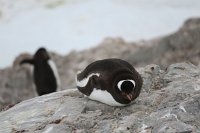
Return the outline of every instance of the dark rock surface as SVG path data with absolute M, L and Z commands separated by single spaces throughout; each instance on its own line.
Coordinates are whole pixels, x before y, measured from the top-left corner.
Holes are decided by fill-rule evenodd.
M 200 133 L 200 68 L 190 63 L 177 63 L 169 66 L 167 70 L 163 70 L 157 65 L 152 64 L 138 69 L 144 80 L 144 85 L 141 94 L 132 105 L 125 107 L 113 107 L 94 101 L 89 100 L 81 94 L 75 89 L 70 89 L 50 94 L 24 101 L 7 110 L 0 113 L 0 133 L 56 133 L 54 132 L 63 133 L 69 132 L 82 133 L 107 133 L 111 132 L 120 133 L 124 132 L 151 133 Z

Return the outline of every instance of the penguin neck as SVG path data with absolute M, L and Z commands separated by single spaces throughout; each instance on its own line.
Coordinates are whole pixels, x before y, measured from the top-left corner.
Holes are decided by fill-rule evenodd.
M 37 65 L 35 66 L 39 65 L 40 66 L 41 65 L 48 64 L 49 59 L 47 60 L 43 60 L 39 59 L 41 60 L 36 60 L 34 61 L 34 65 Z

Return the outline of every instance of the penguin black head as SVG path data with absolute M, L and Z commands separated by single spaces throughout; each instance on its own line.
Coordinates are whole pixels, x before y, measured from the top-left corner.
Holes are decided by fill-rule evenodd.
M 51 59 L 50 58 L 46 49 L 42 47 L 43 48 L 39 48 L 36 52 L 34 56 L 34 60 L 38 60 L 43 61 Z
M 36 61 L 37 62 L 42 62 L 47 61 L 51 58 L 50 57 L 48 54 L 47 50 L 44 48 L 42 47 L 38 49 L 34 55 L 33 58 L 28 59 L 24 59 L 20 62 L 20 66 L 21 65 L 26 63 L 34 65 Z
M 134 69 L 132 65 L 125 61 L 120 59 L 104 59 L 106 60 L 101 60 L 94 62 L 89 65 L 81 72 L 77 74 L 77 87 L 82 93 L 86 95 L 91 99 L 99 101 L 107 104 L 113 106 L 123 106 L 129 104 L 133 101 L 139 96 L 142 86 L 143 81 L 139 73 Z
M 133 96 L 132 93 L 135 87 L 135 81 L 133 80 L 128 79 L 130 80 L 122 80 L 118 82 L 117 86 L 118 88 L 121 92 L 123 97 L 128 100 L 132 101 Z
M 129 70 L 130 69 L 125 68 L 121 68 L 117 70 L 115 75 L 114 73 L 112 77 L 114 78 L 112 83 L 113 83 L 112 87 L 111 88 L 112 94 L 115 94 L 113 95 L 112 95 L 116 100 L 123 104 L 128 104 L 135 100 L 139 95 L 141 90 L 142 84 L 142 79 L 138 72 L 133 68 Z

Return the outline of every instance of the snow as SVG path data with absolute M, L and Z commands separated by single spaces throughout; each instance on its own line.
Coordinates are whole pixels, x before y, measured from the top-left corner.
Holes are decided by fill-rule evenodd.
M 187 19 L 191 17 L 200 17 L 200 0 L 156 0 L 152 1 L 144 0 L 72 0 L 46 0 L 46 2 L 41 0 L 0 0 L 0 47 L 1 45 L 0 54 L 0 68 L 2 68 L 12 64 L 12 62 L 16 56 L 23 52 L 29 52 L 33 54 L 40 46 L 44 46 L 49 50 L 57 52 L 61 54 L 66 54 L 72 50 L 81 50 L 92 47 L 100 43 L 105 37 L 121 37 L 128 41 L 137 41 L 143 39 L 149 39 L 171 33 L 177 30 L 183 23 Z M 55 7 L 50 5 L 59 5 Z

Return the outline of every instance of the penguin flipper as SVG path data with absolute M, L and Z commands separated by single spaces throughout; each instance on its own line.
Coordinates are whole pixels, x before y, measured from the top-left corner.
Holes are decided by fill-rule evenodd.
M 34 60 L 32 59 L 25 59 L 21 61 L 20 60 L 20 65 L 28 63 L 26 64 L 32 64 L 33 65 L 34 64 Z

